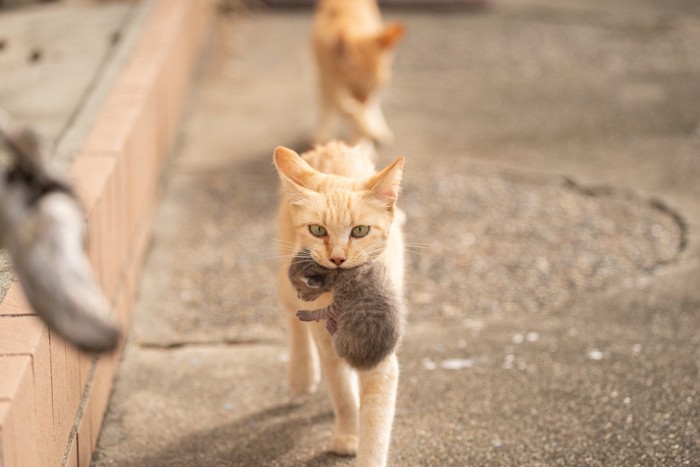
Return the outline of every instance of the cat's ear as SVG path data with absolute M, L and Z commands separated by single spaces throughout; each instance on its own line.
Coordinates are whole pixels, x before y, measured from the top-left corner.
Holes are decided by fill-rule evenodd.
M 313 168 L 298 154 L 294 151 L 288 148 L 280 146 L 275 149 L 274 156 L 274 163 L 282 180 L 287 183 L 284 184 L 300 192 L 307 191 L 307 184 L 308 180 L 315 172 Z
M 391 164 L 380 172 L 370 178 L 367 182 L 367 187 L 375 197 L 385 203 L 387 207 L 392 208 L 397 199 L 399 192 L 405 158 L 401 156 Z
M 406 27 L 401 23 L 392 23 L 386 26 L 376 37 L 376 42 L 381 49 L 390 49 L 396 46 L 396 45 L 401 39 L 405 34 Z

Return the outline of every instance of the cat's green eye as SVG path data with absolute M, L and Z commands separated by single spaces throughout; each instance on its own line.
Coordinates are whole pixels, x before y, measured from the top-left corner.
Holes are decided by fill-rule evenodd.
M 309 225 L 309 230 L 311 234 L 317 237 L 324 237 L 327 233 L 326 229 L 323 227 L 319 225 Z
M 351 236 L 355 238 L 360 238 L 364 237 L 368 234 L 370 230 L 370 226 L 366 225 L 360 225 L 355 227 L 354 227 L 351 232 Z

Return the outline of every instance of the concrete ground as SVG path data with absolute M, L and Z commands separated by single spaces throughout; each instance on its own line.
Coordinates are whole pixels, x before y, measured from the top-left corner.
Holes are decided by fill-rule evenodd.
M 700 332 L 700 106 L 700 4 L 694 1 L 504 0 L 481 12 L 458 11 L 392 10 L 386 16 L 406 22 L 409 32 L 397 55 L 394 80 L 386 97 L 386 115 L 398 138 L 395 145 L 380 151 L 383 165 L 402 153 L 407 159 L 401 206 L 407 211 L 409 324 L 399 355 L 402 370 L 390 459 L 392 465 L 693 465 L 700 463 Z M 281 143 L 303 151 L 313 125 L 313 76 L 308 50 L 309 11 L 252 10 L 222 17 L 166 180 L 131 332 L 94 461 L 95 465 L 183 466 L 202 465 L 346 465 L 353 461 L 325 452 L 333 415 L 324 389 L 308 397 L 293 397 L 286 388 L 284 324 L 275 296 L 277 178 L 271 163 L 272 149 Z

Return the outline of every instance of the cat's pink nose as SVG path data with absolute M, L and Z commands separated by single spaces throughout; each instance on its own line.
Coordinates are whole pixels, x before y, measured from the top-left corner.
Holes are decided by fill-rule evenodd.
M 338 266 L 345 262 L 345 258 L 339 257 L 334 257 L 330 259 L 332 260 L 331 261 Z

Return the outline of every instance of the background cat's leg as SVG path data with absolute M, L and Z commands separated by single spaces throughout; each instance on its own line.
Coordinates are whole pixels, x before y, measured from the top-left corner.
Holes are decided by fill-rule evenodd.
M 331 337 L 323 324 L 306 325 L 311 328 L 317 345 L 324 376 L 333 404 L 335 418 L 334 429 L 329 448 L 332 452 L 342 455 L 356 455 L 358 447 L 358 410 L 357 379 L 356 374 L 337 354 L 332 345 Z
M 359 142 L 365 139 L 377 140 L 372 133 L 372 128 L 368 118 L 366 105 L 358 101 L 346 92 L 339 92 L 335 98 L 338 103 L 338 110 L 347 120 L 351 127 L 352 136 L 351 140 L 354 142 Z
M 323 144 L 333 139 L 335 130 L 337 125 L 337 112 L 331 96 L 322 93 L 319 100 L 319 118 L 315 134 L 313 139 L 315 144 Z
M 359 140 L 362 138 L 369 138 L 378 143 L 383 144 L 388 144 L 393 141 L 394 136 L 385 119 L 381 108 L 379 99 L 375 97 L 362 105 L 359 104 L 348 108 L 352 110 L 347 112 L 355 126 L 355 139 Z
M 303 394 L 315 392 L 320 380 L 320 372 L 317 351 L 308 326 L 298 320 L 295 311 L 306 306 L 305 302 L 300 301 L 297 297 L 297 293 L 287 277 L 289 262 L 282 261 L 278 271 L 278 292 L 280 300 L 284 307 L 288 322 L 288 341 L 289 347 L 288 378 L 290 389 L 296 394 Z
M 382 466 L 386 464 L 394 415 L 399 374 L 398 362 L 395 354 L 392 354 L 374 369 L 359 373 L 360 383 L 360 441 L 357 462 L 357 466 Z
M 389 144 L 394 140 L 394 136 L 386 121 L 378 98 L 374 98 L 368 102 L 365 113 L 366 112 L 367 125 L 376 141 L 382 144 Z
M 354 140 L 359 141 L 364 138 L 368 138 L 380 144 L 388 144 L 392 142 L 394 137 L 393 133 L 389 128 L 385 120 L 380 106 L 378 101 L 370 101 L 363 105 L 345 106 L 347 110 L 346 114 L 354 126 Z

